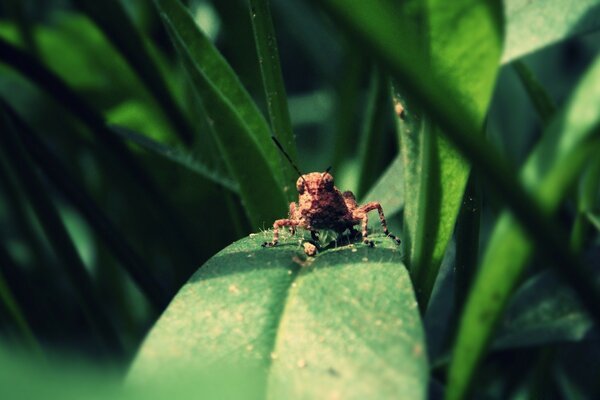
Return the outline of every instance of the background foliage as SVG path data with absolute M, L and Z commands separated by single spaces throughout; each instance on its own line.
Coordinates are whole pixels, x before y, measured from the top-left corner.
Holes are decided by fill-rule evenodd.
M 411 398 L 592 398 L 600 396 L 597 322 L 600 316 L 599 272 L 600 96 L 599 3 L 593 0 L 417 1 L 264 1 L 155 0 L 67 1 L 3 0 L 0 9 L 0 394 L 28 398 L 160 398 L 188 396 L 251 398 L 397 398 L 400 392 Z M 300 241 L 285 234 L 280 248 L 261 249 L 273 220 L 286 216 L 288 202 L 295 199 L 295 172 L 270 141 L 276 135 L 303 172 L 322 171 L 331 164 L 338 189 L 354 191 L 360 201 L 381 201 L 392 232 L 402 233 L 402 247 L 379 235 L 378 223 L 371 223 L 377 247 L 373 249 L 322 232 L 322 252 L 314 259 L 304 256 Z

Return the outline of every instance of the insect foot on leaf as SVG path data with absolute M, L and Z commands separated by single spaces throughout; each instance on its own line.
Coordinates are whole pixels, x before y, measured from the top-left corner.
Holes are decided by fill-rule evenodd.
M 363 243 L 374 248 L 374 242 L 368 239 L 368 212 L 377 210 L 384 233 L 399 245 L 401 240 L 389 232 L 383 211 L 379 202 L 370 202 L 361 206 L 357 204 L 354 194 L 348 191 L 342 193 L 334 184 L 334 180 L 328 168 L 323 172 L 315 172 L 307 174 L 302 174 L 285 151 L 276 138 L 272 137 L 274 142 L 288 160 L 299 175 L 296 186 L 299 195 L 297 204 L 293 202 L 289 204 L 289 214 L 287 219 L 276 220 L 273 225 L 273 241 L 263 243 L 262 247 L 272 247 L 277 245 L 279 237 L 279 228 L 288 227 L 295 233 L 297 227 L 309 230 L 313 239 L 318 240 L 317 231 L 321 229 L 333 230 L 340 234 L 348 229 L 353 232 L 355 225 L 361 224 Z

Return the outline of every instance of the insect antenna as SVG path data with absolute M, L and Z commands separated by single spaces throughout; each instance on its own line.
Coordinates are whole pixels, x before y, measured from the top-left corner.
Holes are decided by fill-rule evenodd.
M 329 174 L 329 172 L 332 168 L 332 166 L 329 166 L 322 174 L 322 176 L 325 176 L 328 172 Z
M 272 139 L 276 145 L 286 158 L 298 174 L 302 179 L 307 187 L 309 187 L 308 186 L 302 174 L 299 169 L 294 163 L 291 158 L 285 150 L 281 144 L 275 136 L 271 136 Z

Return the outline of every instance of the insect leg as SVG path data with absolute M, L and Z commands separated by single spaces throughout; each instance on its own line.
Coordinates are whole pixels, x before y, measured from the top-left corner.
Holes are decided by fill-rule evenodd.
M 296 207 L 297 207 L 295 202 L 291 202 L 289 206 L 289 210 L 288 219 L 293 220 L 297 219 L 296 218 Z M 289 231 L 293 236 L 296 232 L 296 227 L 294 226 L 290 226 L 289 229 Z
M 310 233 L 311 233 L 311 237 L 313 241 L 317 242 L 319 241 L 318 232 L 313 230 L 311 230 Z
M 379 202 L 370 202 L 358 208 L 366 214 L 370 211 L 377 209 L 379 216 L 380 221 L 383 228 L 384 234 L 394 240 L 396 244 L 400 244 L 401 240 L 396 236 L 389 232 L 383 211 L 383 210 Z M 365 229 L 363 227 L 363 238 L 366 237 L 365 233 Z
M 260 246 L 265 247 L 272 247 L 278 245 L 279 235 L 279 228 L 287 226 L 295 228 L 298 224 L 298 222 L 294 220 L 290 219 L 281 219 L 275 221 L 273 225 L 274 230 L 273 235 L 273 240 L 270 242 L 265 242 Z

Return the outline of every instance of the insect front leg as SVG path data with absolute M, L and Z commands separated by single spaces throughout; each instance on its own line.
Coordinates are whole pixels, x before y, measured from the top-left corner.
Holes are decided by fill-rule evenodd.
M 289 208 L 288 219 L 292 220 L 296 220 L 296 212 L 297 206 L 295 202 L 291 202 L 289 206 Z M 296 226 L 290 226 L 289 229 L 290 234 L 294 235 L 296 232 Z
M 279 233 L 279 228 L 287 226 L 292 227 L 295 232 L 295 227 L 299 225 L 298 221 L 291 219 L 281 219 L 275 221 L 273 225 L 274 230 L 273 235 L 273 240 L 270 242 L 265 242 L 260 246 L 265 247 L 272 247 L 278 245 Z
M 372 241 L 367 240 L 367 226 L 368 222 L 367 213 L 371 211 L 376 209 L 378 212 L 380 221 L 383 228 L 384 234 L 394 240 L 396 244 L 400 244 L 401 240 L 396 236 L 389 232 L 381 204 L 377 202 L 370 202 L 358 208 L 358 216 L 362 218 L 362 228 L 363 242 L 372 246 Z

